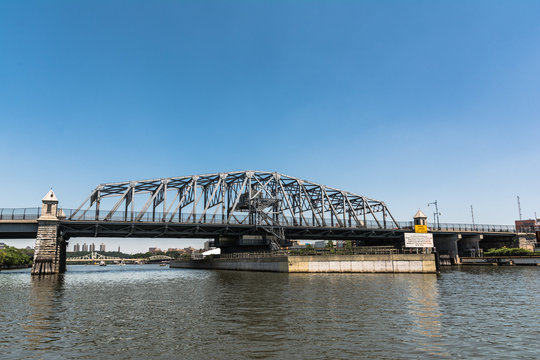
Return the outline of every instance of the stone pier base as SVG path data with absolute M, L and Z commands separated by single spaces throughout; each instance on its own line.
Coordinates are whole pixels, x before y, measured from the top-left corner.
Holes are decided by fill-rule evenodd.
M 57 208 L 58 204 L 58 200 L 51 188 L 42 200 L 42 208 L 40 217 L 38 219 L 38 227 L 34 255 L 34 259 L 31 274 L 36 275 L 56 274 L 66 271 L 66 251 L 67 241 L 61 235 L 58 230 L 59 226 L 59 217 L 65 218 L 62 211 Z
M 38 227 L 33 264 L 31 274 L 36 275 L 56 274 L 66 271 L 66 241 L 60 236 L 58 236 L 58 221 L 40 221 Z

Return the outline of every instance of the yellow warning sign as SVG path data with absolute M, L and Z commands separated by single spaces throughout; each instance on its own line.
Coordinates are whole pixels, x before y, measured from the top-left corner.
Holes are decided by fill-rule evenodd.
M 425 225 L 415 225 L 415 233 L 427 233 L 427 226 Z

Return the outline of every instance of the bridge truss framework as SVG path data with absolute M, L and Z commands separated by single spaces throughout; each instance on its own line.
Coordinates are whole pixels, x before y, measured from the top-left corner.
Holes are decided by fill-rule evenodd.
M 224 173 L 102 184 L 95 188 L 84 202 L 75 210 L 67 214 L 69 220 L 92 220 L 135 222 L 146 221 L 176 223 L 209 223 L 239 225 L 246 224 L 273 227 L 293 226 L 336 227 L 356 227 L 387 228 L 389 224 L 398 229 L 399 225 L 384 202 L 274 172 L 242 171 Z M 101 205 L 105 199 L 115 199 L 111 209 L 104 212 Z

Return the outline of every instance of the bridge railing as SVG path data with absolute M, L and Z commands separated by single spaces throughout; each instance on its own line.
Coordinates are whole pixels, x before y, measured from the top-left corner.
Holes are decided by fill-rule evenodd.
M 479 232 L 515 232 L 515 226 L 511 225 L 502 225 L 480 224 L 470 224 L 448 223 L 443 223 L 439 224 L 433 223 L 428 223 L 428 228 L 432 231 L 450 231 L 454 232 L 458 231 Z
M 41 212 L 41 208 L 0 208 L 0 220 L 35 220 L 39 217 Z
M 252 217 L 247 213 L 236 213 L 229 218 L 220 214 L 194 214 L 190 213 L 176 214 L 173 218 L 160 212 L 146 212 L 137 222 L 154 222 L 159 223 L 168 222 L 182 224 L 250 225 L 250 220 L 259 226 L 311 227 L 323 227 L 377 229 L 393 230 L 398 228 L 392 221 L 387 222 L 370 220 L 365 221 L 361 220 L 348 219 L 339 221 L 335 218 L 325 218 L 323 222 L 320 218 L 294 217 L 279 215 L 274 218 L 275 224 L 271 225 L 258 216 Z M 512 233 L 516 232 L 515 226 L 507 225 L 471 224 L 449 223 L 428 223 L 428 231 L 447 231 L 455 232 L 459 231 L 474 232 L 507 232 Z M 101 210 L 97 215 L 95 211 L 78 211 L 71 209 L 62 209 L 67 220 L 90 221 L 132 222 L 136 220 L 131 218 L 131 212 L 116 211 L 112 216 L 107 217 L 109 211 Z M 0 220 L 34 220 L 40 217 L 41 208 L 0 208 Z M 399 229 L 414 231 L 413 221 L 398 221 Z
M 246 252 L 230 253 L 213 256 L 226 259 L 250 258 L 269 257 L 296 256 L 321 256 L 344 255 L 369 255 L 392 254 L 427 253 L 432 251 L 429 249 L 420 249 L 416 248 L 412 249 L 406 248 L 395 248 L 391 246 L 367 246 L 363 247 L 356 247 L 349 249 L 304 249 L 292 249 L 269 252 Z M 199 253 L 192 255 L 192 259 L 197 260 L 205 258 Z

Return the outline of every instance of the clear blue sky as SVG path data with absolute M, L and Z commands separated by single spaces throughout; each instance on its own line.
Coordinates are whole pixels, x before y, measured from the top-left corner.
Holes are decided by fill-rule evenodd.
M 0 1 L 0 207 L 35 207 L 52 185 L 64 208 L 77 207 L 98 183 L 248 169 L 280 172 L 386 201 L 395 218 L 408 221 L 420 207 L 431 216 L 427 203 L 438 199 L 443 222 L 471 222 L 470 205 L 474 206 L 476 223 L 512 223 L 518 216 L 516 195 L 520 195 L 525 219 L 540 213 L 540 1 L 527 1 L 81 1 Z

